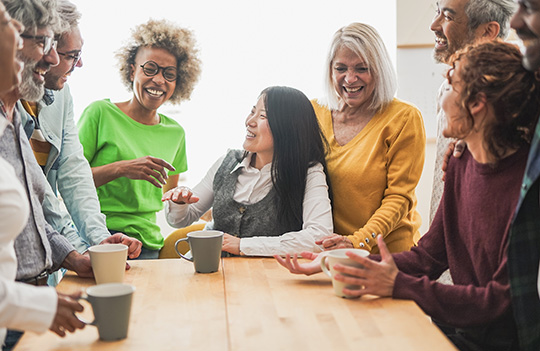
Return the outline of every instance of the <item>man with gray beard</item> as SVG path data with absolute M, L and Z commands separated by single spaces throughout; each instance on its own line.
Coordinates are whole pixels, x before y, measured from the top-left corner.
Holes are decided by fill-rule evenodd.
M 32 150 L 21 126 L 19 113 L 16 107 L 17 101 L 22 98 L 33 100 L 40 99 L 44 90 L 45 73 L 53 66 L 58 65 L 59 59 L 55 47 L 54 33 L 62 31 L 56 9 L 57 5 L 56 0 L 3 0 L 7 13 L 25 26 L 25 31 L 21 34 L 24 44 L 20 56 L 26 66 L 23 70 L 21 87 L 0 95 L 1 107 L 0 118 L 6 118 L 9 123 L 0 139 L 0 154 L 14 169 L 16 174 L 26 191 L 30 205 L 30 213 L 27 224 L 15 241 L 14 245 L 17 258 L 17 267 L 16 280 L 34 285 L 45 285 L 49 274 L 61 267 L 75 271 L 79 276 L 92 277 L 92 272 L 89 257 L 78 253 L 66 238 L 53 229 L 46 221 L 41 204 L 47 192 L 51 190 L 35 160 Z M 9 350 L 18 340 L 22 333 L 9 330 L 4 350 Z
M 436 5 L 436 13 L 430 28 L 435 35 L 435 47 L 433 53 L 434 60 L 438 63 L 446 63 L 453 54 L 466 46 L 507 36 L 509 28 L 509 21 L 515 8 L 513 0 L 439 0 Z M 443 189 L 443 172 L 442 168 L 444 156 L 448 149 L 452 139 L 447 138 L 442 134 L 446 124 L 444 114 L 437 103 L 437 134 L 435 166 L 431 199 L 429 223 L 431 223 L 439 205 Z M 439 97 L 445 86 L 444 82 L 439 91 Z

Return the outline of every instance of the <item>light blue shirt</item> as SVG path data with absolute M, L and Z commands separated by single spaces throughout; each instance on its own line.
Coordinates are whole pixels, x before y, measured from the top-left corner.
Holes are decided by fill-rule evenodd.
M 110 236 L 105 221 L 105 216 L 101 213 L 91 170 L 87 161 L 83 154 L 83 150 L 78 137 L 78 132 L 73 117 L 73 101 L 69 88 L 67 85 L 60 91 L 47 90 L 43 100 L 38 103 L 38 123 L 44 137 L 52 145 L 44 170 L 45 175 L 55 195 L 48 193 L 43 204 L 46 219 L 53 227 L 70 241 L 79 253 L 83 253 L 89 245 L 97 245 Z M 26 133 L 29 138 L 36 124 L 33 118 L 19 105 L 19 109 L 22 113 L 22 122 Z M 61 205 L 55 196 L 59 190 L 68 213 Z

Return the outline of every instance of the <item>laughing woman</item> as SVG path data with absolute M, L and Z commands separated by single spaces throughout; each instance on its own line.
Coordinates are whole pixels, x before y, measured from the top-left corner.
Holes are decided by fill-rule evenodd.
M 312 102 L 322 130 L 330 146 L 327 162 L 334 196 L 333 207 L 334 233 L 320 242 L 326 250 L 353 247 L 366 249 L 373 253 L 379 253 L 375 235 L 381 233 L 392 253 L 409 250 L 419 236 L 420 216 L 416 209 L 417 200 L 415 190 L 422 172 L 425 148 L 425 135 L 422 117 L 417 108 L 394 97 L 397 87 L 396 75 L 382 39 L 373 27 L 360 23 L 353 23 L 338 30 L 333 37 L 327 59 L 325 83 L 327 92 L 324 103 Z
M 200 73 L 200 65 L 192 33 L 169 22 L 151 20 L 145 24 L 137 26 L 132 34 L 131 41 L 119 51 L 120 70 L 124 83 L 134 94 L 129 101 L 114 103 L 109 100 L 96 101 L 86 108 L 79 122 L 79 136 L 84 149 L 84 154 L 91 166 L 102 212 L 106 215 L 107 226 L 111 232 L 121 232 L 138 239 L 144 244 L 140 258 L 157 258 L 164 240 L 156 221 L 156 213 L 162 209 L 161 197 L 163 192 L 176 187 L 179 173 L 187 170 L 184 129 L 175 121 L 157 112 L 158 108 L 166 102 L 176 104 L 189 98 Z
M 179 187 L 168 192 L 162 198 L 167 202 L 166 211 L 168 223 L 174 227 L 183 227 L 191 224 L 209 209 L 213 207 L 213 220 L 206 228 L 224 231 L 223 251 L 236 255 L 265 256 L 290 253 L 306 250 L 321 251 L 315 242 L 332 233 L 332 219 L 325 160 L 326 144 L 319 127 L 313 108 L 305 95 L 296 89 L 285 87 L 271 87 L 264 90 L 246 120 L 246 135 L 243 146 L 245 150 L 231 150 L 214 164 L 205 177 L 193 190 L 185 187 Z

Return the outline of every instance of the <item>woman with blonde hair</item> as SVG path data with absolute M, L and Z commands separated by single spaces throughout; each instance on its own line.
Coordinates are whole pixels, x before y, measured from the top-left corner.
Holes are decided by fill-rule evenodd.
M 151 20 L 136 27 L 129 43 L 118 51 L 122 79 L 127 88 L 133 92 L 133 97 L 127 101 L 114 103 L 109 100 L 96 101 L 86 108 L 79 122 L 79 137 L 84 149 L 84 154 L 91 166 L 102 212 L 106 215 L 107 226 L 111 233 L 122 232 L 141 241 L 144 247 L 139 258 L 157 258 L 164 240 L 156 221 L 156 213 L 162 209 L 161 197 L 164 192 L 177 186 L 179 173 L 187 170 L 184 129 L 174 120 L 156 111 L 166 102 L 177 104 L 189 98 L 201 71 L 193 34 L 188 30 L 167 21 Z
M 397 88 L 396 75 L 383 41 L 375 29 L 367 24 L 353 23 L 338 30 L 332 40 L 326 65 L 326 101 L 313 103 L 322 130 L 330 146 L 327 162 L 333 194 L 334 234 L 318 242 L 326 249 L 353 247 L 366 249 L 377 254 L 378 248 L 375 235 L 381 233 L 392 252 L 407 250 L 413 246 L 421 221 L 417 211 L 415 190 L 422 172 L 425 148 L 425 135 L 422 117 L 417 108 L 394 97 Z

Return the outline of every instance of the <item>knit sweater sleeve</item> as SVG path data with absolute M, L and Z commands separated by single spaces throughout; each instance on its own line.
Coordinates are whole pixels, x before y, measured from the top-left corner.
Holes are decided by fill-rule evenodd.
M 501 269 L 494 275 L 493 280 L 486 285 L 481 287 L 470 285 L 446 285 L 433 280 L 428 276 L 413 276 L 400 271 L 396 278 L 393 293 L 394 298 L 414 300 L 420 306 L 424 312 L 432 317 L 457 327 L 468 327 L 487 323 L 500 317 L 509 309 L 509 284 L 500 278 L 506 274 L 502 274 L 506 260 L 501 263 Z
M 396 278 L 393 291 L 393 298 L 414 300 L 430 317 L 456 327 L 469 327 L 489 324 L 504 316 L 510 308 L 510 295 L 507 270 L 507 233 L 515 206 L 523 168 L 526 161 L 526 149 L 500 162 L 500 168 L 493 170 L 487 165 L 477 164 L 467 152 L 459 162 L 449 163 L 443 198 L 430 229 L 411 251 L 392 255 L 400 271 Z M 435 281 L 446 268 L 450 269 L 455 285 L 446 285 Z M 503 184 L 507 191 L 503 192 L 497 191 Z
M 397 229 L 404 219 L 414 208 L 416 204 L 415 189 L 419 181 L 423 168 L 425 149 L 425 135 L 422 117 L 419 111 L 415 107 L 400 111 L 403 115 L 387 116 L 395 119 L 396 126 L 395 131 L 386 140 L 385 160 L 387 169 L 387 184 L 380 207 L 376 210 L 366 224 L 354 232 L 349 238 L 355 247 L 359 246 L 370 251 L 377 245 L 373 235 L 381 234 L 385 237 Z

